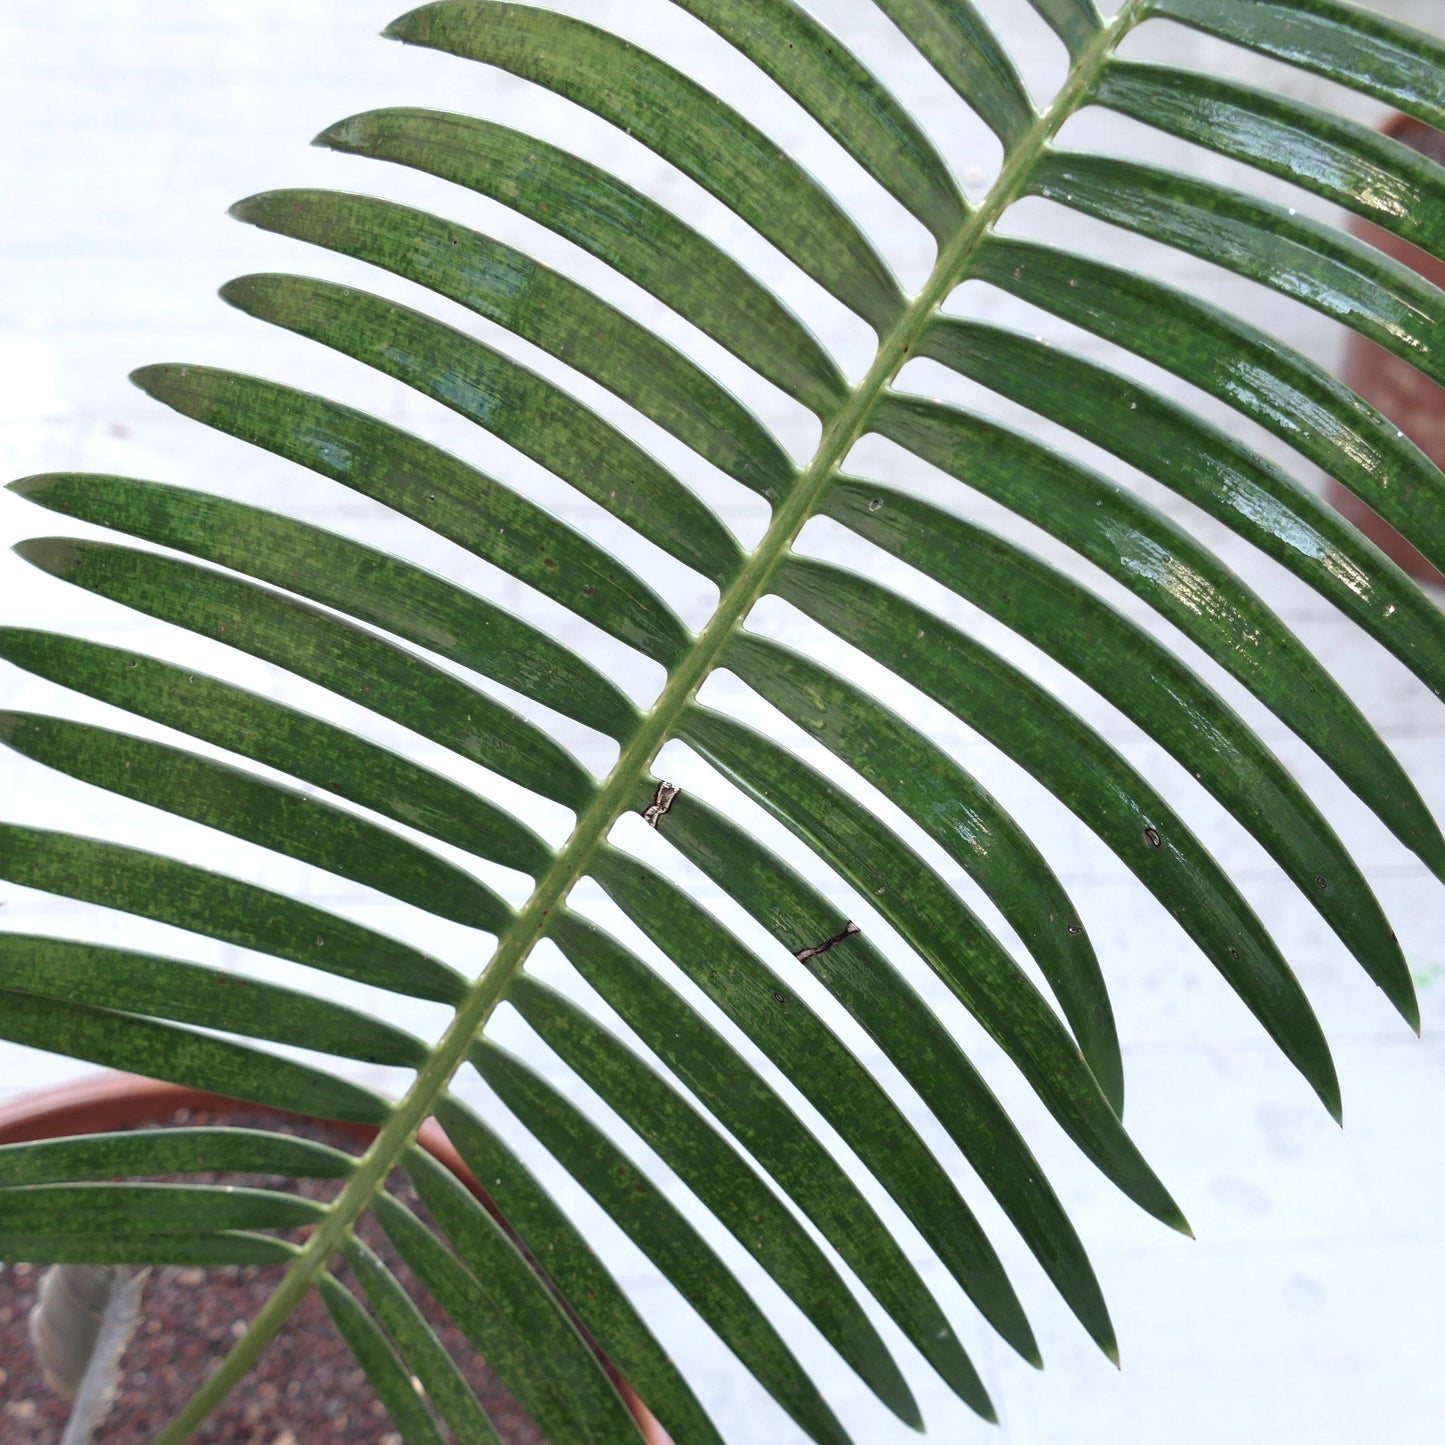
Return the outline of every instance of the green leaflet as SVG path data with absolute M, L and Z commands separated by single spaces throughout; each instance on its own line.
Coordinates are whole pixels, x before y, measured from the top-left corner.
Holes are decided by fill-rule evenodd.
M 1439 78 L 1445 63 L 1445 47 L 1436 39 L 1377 14 L 1333 0 L 1259 0 L 1245 5 L 1236 0 L 1146 0 L 1142 8 L 1148 15 L 1166 17 L 1294 65 L 1389 102 L 1437 127 L 1445 126 L 1445 109 Z
M 425 1156 L 413 1151 L 407 1163 L 408 1174 L 444 1232 L 467 1253 L 466 1261 L 447 1247 L 440 1236 L 385 1192 L 378 1194 L 373 1211 L 401 1257 L 490 1363 L 548 1437 L 555 1442 L 635 1442 L 631 1422 L 598 1363 L 531 1268 L 489 1214 Z
M 496 1093 L 626 1233 L 682 1291 L 688 1302 L 745 1364 L 801 1428 L 819 1443 L 847 1440 L 845 1432 L 781 1337 L 681 1212 L 653 1187 L 630 1158 L 519 1060 L 485 1041 L 474 1048 L 471 1060 Z
M 456 1003 L 466 991 L 461 974 L 432 957 L 340 917 L 266 889 L 180 861 L 115 844 L 0 823 L 0 875 L 19 884 L 129 912 L 375 986 L 442 1003 Z
M 1255 915 L 1184 823 L 1148 783 L 1085 724 L 1014 667 L 926 611 L 860 577 L 817 563 L 793 560 L 780 578 L 780 595 L 869 654 L 885 656 L 897 672 L 1015 758 L 1094 829 L 1172 913 L 1258 1017 L 1337 1119 L 1341 1111 L 1338 1082 L 1325 1040 L 1299 984 Z M 853 810 L 870 851 L 869 892 L 888 879 L 882 824 Z M 915 911 L 887 898 L 890 919 L 908 936 Z M 709 716 L 704 733 L 712 741 L 734 729 Z M 950 952 L 940 938 L 931 947 L 929 960 L 938 968 Z M 811 829 L 833 828 L 832 820 L 815 813 Z M 1167 1220 L 1176 1212 L 1167 1198 L 1159 1201 Z M 1004 1015 L 1010 1011 L 1006 993 L 998 1001 Z M 835 791 L 834 810 L 841 816 L 844 807 Z M 958 992 L 962 982 L 955 973 L 948 979 Z M 1078 1102 L 1090 1102 L 1086 1088 L 1077 1094 Z M 688 736 L 695 739 L 700 729 L 690 722 Z M 920 863 L 914 877 L 927 873 Z
M 395 108 L 356 115 L 323 131 L 315 144 L 422 169 L 499 200 L 597 257 L 687 318 L 787 394 L 821 417 L 836 412 L 849 387 L 834 362 L 792 313 L 724 252 L 657 203 L 609 173 L 546 142 L 483 119 L 407 108 Z
M 590 778 L 572 756 L 509 709 L 409 651 L 307 605 L 208 569 L 112 547 L 97 552 L 69 543 L 55 548 L 25 543 L 25 558 L 89 589 L 279 665 L 313 681 L 325 679 L 334 691 L 517 783 L 576 809 L 595 791 Z
M 786 453 L 755 417 L 684 355 L 592 293 L 516 250 L 473 230 L 389 202 L 328 192 L 282 191 L 253 197 L 232 207 L 231 214 L 260 227 L 329 247 L 412 279 L 507 328 L 607 387 L 733 478 L 774 503 L 787 492 L 795 470 Z
M 708 508 L 634 442 L 560 388 L 462 332 L 369 293 L 297 276 L 258 275 L 239 278 L 222 288 L 222 298 L 244 312 L 320 342 L 401 380 L 498 436 L 608 510 L 643 537 L 721 586 L 731 579 L 742 559 L 737 542 Z
M 1445 256 L 1445 205 L 1440 200 L 1441 167 L 1411 147 L 1367 127 L 1277 94 L 1174 68 L 1115 59 L 1103 70 L 1092 92 L 1091 101 L 1269 172 L 1349 209 L 1438 256 Z
M 1314 364 L 1227 313 L 1147 280 L 1062 252 L 1017 242 L 992 242 L 984 249 L 977 276 L 1140 354 L 1222 400 L 1260 424 L 1343 483 L 1424 550 L 1445 560 L 1445 476 L 1395 425 Z
M 930 229 L 937 240 L 944 242 L 964 219 L 966 207 L 945 164 L 909 115 L 842 44 L 792 0 L 756 0 L 746 11 L 727 0 L 677 0 L 678 4 L 710 26 L 751 59 L 812 115 L 869 174 Z
M 974 109 L 1009 151 L 1021 141 L 1035 118 L 1033 105 L 1007 52 L 968 0 L 877 0 L 880 7 L 966 103 Z
M 666 817 L 665 836 L 680 852 L 729 893 L 818 979 L 894 1061 L 987 1185 L 1087 1330 L 1112 1359 L 1118 1354 L 1112 1323 L 1083 1246 L 1037 1162 L 987 1086 L 947 1030 L 880 950 L 786 864 L 690 792 L 675 799 Z M 945 1378 L 949 1367 L 938 1360 L 939 1342 L 951 1337 L 933 1325 L 936 1308 L 908 1263 L 872 1219 L 854 1222 L 870 1209 L 834 1165 L 835 1181 L 811 1161 L 811 1153 L 832 1161 L 777 1097 L 704 1023 L 662 989 L 634 987 L 632 999 L 621 997 L 624 980 L 644 967 L 594 928 L 582 942 L 573 942 L 578 925 L 565 918 L 554 936 L 574 963 L 799 1203 Z M 601 955 L 591 969 L 583 961 L 588 943 Z M 652 1029 L 644 1023 L 645 1011 L 657 1019 Z
M 895 396 L 880 411 L 880 432 L 1053 534 L 1155 608 L 1302 736 L 1438 875 L 1445 869 L 1445 840 L 1412 782 L 1353 702 L 1267 606 L 1214 556 L 1162 513 L 1094 473 L 989 420 L 932 402 Z M 829 514 L 894 553 L 906 550 L 915 509 L 897 490 L 846 477 L 833 485 L 823 503 Z M 1385 626 L 1384 608 L 1343 588 L 1339 596 L 1356 617 L 1381 614 L 1374 633 L 1422 660 L 1432 655 L 1430 637 L 1441 625 L 1418 589 L 1381 571 L 1381 580 L 1405 608 Z M 1296 556 L 1295 547 L 1274 549 L 1288 565 Z M 1207 505 L 1210 496 L 1190 486 L 1190 498 Z M 1307 552 L 1295 570 L 1310 570 Z M 1185 478 L 1185 471 L 1171 467 L 1170 476 Z M 1273 535 L 1259 527 L 1261 543 Z
M 329 1273 L 322 1273 L 317 1283 L 328 1312 L 338 1331 L 348 1343 L 393 1422 L 399 1426 L 408 1445 L 445 1445 L 443 1438 L 423 1398 L 414 1386 L 411 1372 L 380 1328 L 354 1296 Z
M 0 1146 L 0 1188 L 136 1176 L 218 1171 L 292 1175 L 296 1177 L 343 1178 L 350 1172 L 354 1157 L 331 1147 L 297 1137 L 253 1129 L 168 1127 L 131 1133 L 85 1135 Z
M 1341 841 L 1302 790 L 1232 708 L 1147 633 L 1048 564 L 982 530 L 919 502 L 891 496 L 888 532 L 896 539 L 905 527 L 908 539 L 896 552 L 925 573 L 997 617 L 1087 681 L 1178 760 L 1256 836 L 1341 937 L 1410 1025 L 1418 1030 L 1419 1014 L 1409 970 L 1387 919 Z M 850 520 L 861 536 L 874 535 L 877 513 L 865 510 Z
M 531 874 L 539 873 L 551 859 L 552 851 L 523 824 L 456 783 L 328 723 L 213 678 L 129 652 L 48 633 L 0 627 L 0 657 L 37 674 L 270 767 L 475 854 Z
M 362 818 L 307 794 L 181 749 L 83 724 L 31 714 L 0 713 L 0 741 L 23 755 L 68 774 L 369 886 L 458 923 L 495 932 L 503 928 L 512 911 L 496 893 L 455 865 Z
M 721 1437 L 672 1361 L 614 1279 L 601 1264 L 590 1244 L 485 1122 L 457 1100 L 448 1097 L 438 1104 L 437 1116 L 460 1154 L 537 1258 L 545 1261 L 547 1276 L 561 1290 L 594 1338 L 607 1340 L 609 1356 L 675 1440 L 697 1441 L 701 1445 L 720 1445 Z
M 387 505 L 475 553 L 665 666 L 675 662 L 687 646 L 687 632 L 669 608 L 621 562 L 511 489 L 426 442 L 338 403 L 264 380 L 204 367 L 154 366 L 133 371 L 131 379 L 148 394 L 181 412 L 309 467 Z
M 1027 1359 L 1037 1362 L 1038 1350 L 1031 1328 L 998 1256 L 974 1214 L 897 1106 L 825 1024 L 777 975 L 687 896 L 645 865 L 611 850 L 599 860 L 593 875 L 613 899 L 723 1011 L 763 1048 L 886 1187 L 935 1252 L 997 1330 Z M 965 1377 L 955 1388 L 983 1415 L 991 1408 L 980 1384 Z M 687 736 L 695 743 L 698 729 L 690 721 Z
M 324 1204 L 278 1191 L 228 1186 L 86 1183 L 45 1185 L 7 1190 L 1 1197 L 5 1231 L 20 1234 L 91 1234 L 108 1231 L 121 1235 L 189 1234 L 292 1227 L 313 1224 L 325 1211 Z
M 31 1234 L 13 1233 L 0 1226 L 0 1253 L 6 1260 L 39 1264 L 73 1264 L 234 1266 L 289 1265 L 297 1255 L 296 1247 L 274 1237 L 241 1231 L 210 1234 L 198 1232 L 152 1235 L 141 1234 L 119 1235 L 112 1232 L 90 1233 Z
M 1091 0 L 1027 0 L 1031 6 L 1065 44 L 1072 60 L 1077 61 L 1102 28 L 1103 24 Z
M 1143 1208 L 1167 1224 L 1188 1232 L 1182 1213 L 1132 1144 L 1069 1036 L 1023 972 L 930 868 L 884 825 L 822 777 L 749 728 L 713 712 L 695 709 L 685 722 L 685 737 L 716 766 L 818 851 L 882 913 L 1007 1052 L 1066 1131 L 1102 1171 Z
M 428 4 L 388 33 L 488 64 L 590 111 L 581 124 L 627 129 L 875 329 L 881 348 L 856 385 L 768 289 L 716 245 L 601 167 L 501 124 L 413 109 L 376 110 L 329 127 L 318 143 L 416 168 L 493 198 L 613 268 L 823 421 L 817 454 L 797 466 L 763 425 L 680 349 L 564 274 L 472 229 L 390 202 L 309 190 L 252 196 L 238 216 L 408 277 L 569 364 L 774 508 L 767 534 L 746 554 L 685 466 L 663 468 L 626 431 L 468 332 L 351 288 L 287 277 L 246 276 L 224 292 L 240 308 L 370 365 L 469 418 L 620 519 L 640 541 L 630 566 L 496 480 L 405 431 L 294 387 L 206 367 L 146 367 L 136 382 L 178 411 L 302 465 L 467 550 L 667 671 L 645 712 L 583 655 L 442 578 L 316 527 L 210 495 L 119 478 L 31 477 L 17 489 L 48 508 L 188 555 L 61 539 L 24 544 L 24 556 L 56 577 L 289 670 L 572 812 L 572 833 L 553 851 L 525 821 L 418 762 L 214 678 L 19 626 L 0 633 L 0 653 L 35 671 L 534 879 L 520 908 L 380 822 L 189 751 L 60 720 L 5 713 L 5 736 L 29 756 L 485 932 L 450 966 L 316 908 L 137 849 L 0 822 L 0 872 L 19 881 L 452 1008 L 430 1046 L 328 996 L 330 977 L 288 992 L 182 962 L 21 934 L 0 935 L 0 1034 L 265 1103 L 381 1126 L 356 1159 L 240 1131 L 185 1131 L 162 1144 L 127 1135 L 0 1151 L 0 1254 L 64 1259 L 288 1261 L 278 1290 L 218 1373 L 160 1439 L 181 1445 L 314 1282 L 413 1444 L 494 1439 L 437 1340 L 353 1229 L 368 1207 L 557 1442 L 634 1440 L 635 1428 L 577 1321 L 596 1337 L 682 1445 L 721 1438 L 657 1339 L 569 1222 L 483 1120 L 447 1093 L 466 1060 L 686 1296 L 808 1434 L 831 1442 L 847 1433 L 787 1342 L 681 1215 L 583 1115 L 485 1034 L 496 1003 L 509 1000 L 683 1177 L 902 1418 L 915 1418 L 911 1389 L 811 1234 L 814 1229 L 963 1401 L 991 1417 L 988 1393 L 943 1312 L 862 1191 L 786 1102 L 793 1086 L 822 1114 L 1012 1346 L 1036 1360 L 1033 1333 L 993 1246 L 919 1131 L 788 982 L 802 966 L 851 1014 L 950 1135 L 1092 1337 L 1115 1357 L 1114 1331 L 1083 1247 L 1028 1147 L 947 1030 L 853 918 L 705 802 L 710 779 L 682 796 L 655 776 L 665 744 L 685 742 L 783 822 L 885 918 L 999 1041 L 1067 1132 L 1124 1192 L 1177 1228 L 1183 1217 L 1121 1127 L 1122 1065 L 1098 962 L 1049 866 L 983 789 L 881 702 L 815 662 L 744 631 L 757 601 L 781 597 L 986 734 L 1092 825 L 1178 917 L 1337 1114 L 1338 1082 L 1303 993 L 1233 886 L 1144 779 L 1002 659 L 862 575 L 792 555 L 804 525 L 824 514 L 1049 648 L 1156 736 L 1273 850 L 1409 1018 L 1414 1002 L 1399 948 L 1343 847 L 1258 741 L 1183 666 L 1056 571 L 892 488 L 836 474 L 857 440 L 876 432 L 1041 525 L 1158 609 L 1293 728 L 1442 876 L 1445 840 L 1389 751 L 1277 617 L 1182 529 L 1088 470 L 977 417 L 892 391 L 906 358 L 929 356 L 1100 445 L 1206 507 L 1306 579 L 1440 692 L 1445 626 L 1432 604 L 1287 477 L 1194 416 L 1085 361 L 937 310 L 965 280 L 999 285 L 1224 397 L 1335 473 L 1439 556 L 1445 498 L 1437 472 L 1317 368 L 1203 304 L 1061 251 L 1001 239 L 1014 199 L 1045 196 L 1319 306 L 1442 376 L 1440 293 L 1336 231 L 1190 177 L 1054 148 L 1062 126 L 1087 104 L 1110 106 L 1370 213 L 1440 250 L 1441 170 L 1320 111 L 1207 77 L 1117 61 L 1118 41 L 1149 16 L 1172 18 L 1440 120 L 1445 48 L 1331 0 L 1128 0 L 1107 23 L 1092 0 L 1029 0 L 1071 59 L 1062 89 L 1034 105 L 1005 46 L 968 0 L 879 0 L 878 8 L 1002 142 L 1003 171 L 975 210 L 958 193 L 971 156 L 937 152 L 909 108 L 793 0 L 678 0 L 769 76 L 935 237 L 938 265 L 909 301 L 863 231 L 761 128 L 668 64 L 590 24 L 514 3 Z M 1081 1048 L 997 941 L 877 816 L 765 736 L 695 702 L 718 668 L 731 671 L 911 816 L 991 895 L 1038 958 Z M 237 1165 L 330 1173 L 343 1182 L 299 1251 L 253 1231 L 295 1222 L 284 1194 L 87 1183 L 191 1159 L 203 1148 Z M 581 881 L 591 880 L 788 1078 L 777 1093 L 659 973 L 568 906 Z M 679 1091 L 523 968 L 548 937 L 677 1078 Z M 515 1240 L 411 1142 L 435 1111 L 577 1311 L 561 1309 Z M 679 882 L 622 852 L 642 823 L 767 930 L 755 955 Z M 416 1070 L 399 1104 L 210 1028 Z M 646 580 L 657 548 L 720 589 L 717 612 L 693 635 Z M 548 734 L 559 713 L 617 741 L 618 763 L 597 780 Z M 435 1228 L 384 1193 L 398 1164 L 415 1179 Z M 474 687 L 463 668 L 519 695 L 529 717 Z M 329 1272 L 348 1259 L 366 1303 Z
M 1043 157 L 1028 179 L 1029 192 L 1177 248 L 1276 289 L 1349 326 L 1438 381 L 1445 382 L 1445 342 L 1438 289 L 1402 263 L 1324 224 L 1289 212 L 1288 208 L 1247 198 L 1237 192 L 1135 163 L 1059 150 Z
M 725 659 L 738 674 L 791 719 L 819 739 L 901 807 L 983 886 L 1031 948 L 1073 1029 L 1083 1055 L 1114 1111 L 1122 1117 L 1124 1084 L 1117 1035 L 1102 973 L 1089 941 L 1061 884 L 1019 826 L 946 754 L 865 693 L 797 653 L 745 635 L 730 645 Z
M 981 1392 L 977 1374 L 936 1301 L 860 1190 L 795 1113 L 730 1044 L 640 960 L 602 930 L 569 913 L 554 925 L 553 937 L 579 972 L 758 1162 L 814 1224 L 933 1367 L 963 1399 Z M 735 1017 L 740 1017 L 719 989 L 713 995 Z
M 427 1049 L 418 1039 L 356 1010 L 248 976 L 124 950 L 8 932 L 0 934 L 0 989 L 119 1010 L 217 1029 L 375 1063 L 415 1068 L 427 1059 Z
M 1407 577 L 1349 523 L 1273 465 L 1225 433 L 1136 382 L 1033 339 L 980 324 L 949 320 L 937 322 L 922 345 L 925 354 L 1026 405 L 1046 407 L 1057 420 L 1198 504 L 1282 562 L 1387 647 L 1438 695 L 1445 695 L 1445 618 Z
M 92 1005 L 18 992 L 0 992 L 0 1038 L 151 1078 L 175 1082 L 232 1098 L 325 1118 L 381 1125 L 391 1116 L 391 1105 L 374 1093 L 312 1067 L 177 1026 Z
M 758 1174 L 690 1104 L 625 1047 L 562 995 L 523 974 L 515 979 L 506 996 L 530 1025 L 661 1158 L 802 1310 L 840 1355 L 897 1415 L 918 1430 L 922 1428 L 922 1416 L 891 1355 L 823 1253 Z
M 346 1242 L 345 1257 L 379 1320 L 385 1328 L 409 1373 L 413 1373 L 460 1445 L 501 1445 L 501 1440 L 453 1358 L 437 1338 L 411 1298 L 378 1257 L 360 1239 L 352 1238 Z M 406 1390 L 415 1398 L 416 1392 L 409 1377 Z
M 131 479 L 63 474 L 28 478 L 11 488 L 47 507 L 87 521 L 104 517 L 108 526 L 238 570 L 380 628 L 492 678 L 541 703 L 619 737 L 630 734 L 637 712 L 625 696 L 588 664 L 528 624 L 421 569 L 312 526 L 218 498 Z M 180 610 L 183 626 L 194 605 L 190 594 L 205 586 L 194 569 L 148 552 L 139 554 L 105 543 L 40 539 L 19 545 L 25 560 L 87 588 L 163 616 Z M 528 747 L 536 732 L 522 724 L 505 727 L 512 749 L 567 763 L 555 744 Z M 244 624 L 244 608 L 236 618 L 202 624 L 222 635 Z M 243 594 L 216 578 L 212 595 L 233 599 Z M 469 709 L 480 719 L 498 713 L 482 698 Z
M 804 171 L 746 119 L 678 71 L 615 36 L 581 22 L 522 5 L 441 1 L 408 13 L 385 30 L 389 37 L 446 51 L 502 68 L 560 92 L 651 147 L 740 215 L 842 303 L 860 314 L 881 337 L 896 323 L 906 303 L 894 279 L 849 218 Z

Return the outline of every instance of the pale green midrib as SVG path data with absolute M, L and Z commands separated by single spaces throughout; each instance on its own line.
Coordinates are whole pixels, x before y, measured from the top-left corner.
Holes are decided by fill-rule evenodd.
M 513 977 L 546 929 L 548 917 L 583 876 L 616 820 L 635 803 L 636 789 L 748 611 L 761 598 L 845 454 L 866 430 L 866 422 L 944 300 L 965 279 L 972 254 L 1005 209 L 1017 199 L 1043 149 L 1084 98 L 1112 49 L 1138 20 L 1141 0 L 1126 0 L 1119 13 L 1080 54 L 1050 108 L 1025 133 L 981 207 L 966 215 L 950 245 L 942 250 L 927 283 L 881 343 L 871 368 L 824 431 L 816 454 L 776 512 L 766 534 L 721 596 L 716 611 L 629 741 L 568 839 L 498 942 L 496 951 L 459 1007 L 445 1033 L 319 1225 L 247 1331 L 153 1445 L 181 1445 L 259 1357 L 353 1227 L 434 1108 Z

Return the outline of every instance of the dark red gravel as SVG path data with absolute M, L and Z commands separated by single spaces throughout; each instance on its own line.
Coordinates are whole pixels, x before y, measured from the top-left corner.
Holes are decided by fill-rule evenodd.
M 96 1445 L 146 1445 L 166 1425 L 233 1344 L 284 1273 L 283 1267 L 153 1268 L 144 1288 L 141 1322 L 124 1355 L 121 1391 L 98 1434 Z M 313 1290 L 250 1374 L 192 1438 L 211 1445 L 401 1445 L 401 1439 Z M 68 1408 L 45 1384 L 28 1339 L 28 1318 L 41 1268 L 9 1264 L 0 1274 L 0 1440 L 6 1445 L 56 1445 L 64 1426 Z M 455 1358 L 508 1445 L 546 1445 L 538 1429 L 461 1334 L 426 1296 L 369 1220 L 359 1230 L 407 1288 Z M 236 1111 L 224 1115 L 181 1111 L 169 1122 L 178 1125 L 277 1128 L 355 1153 L 352 1138 L 323 1124 Z M 338 1181 L 294 1181 L 257 1175 L 206 1174 L 185 1176 L 188 1181 L 290 1189 L 322 1200 L 340 1188 Z M 404 1179 L 393 1191 L 413 1208 L 419 1207 Z

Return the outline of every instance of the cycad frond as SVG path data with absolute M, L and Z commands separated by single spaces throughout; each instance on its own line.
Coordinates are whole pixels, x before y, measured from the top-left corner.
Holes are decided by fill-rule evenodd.
M 433 177 L 474 217 L 478 197 L 564 239 L 575 276 L 473 226 L 388 199 L 293 187 L 238 202 L 238 219 L 388 274 L 381 294 L 339 281 L 254 273 L 222 289 L 232 307 L 405 385 L 458 446 L 302 386 L 198 364 L 146 365 L 132 379 L 166 406 L 365 499 L 386 522 L 365 541 L 244 497 L 119 476 L 50 471 L 11 484 L 33 503 L 112 533 L 26 540 L 20 557 L 54 578 L 194 635 L 183 664 L 23 624 L 0 628 L 0 658 L 106 705 L 96 722 L 7 711 L 0 737 L 25 758 L 234 839 L 264 878 L 62 829 L 0 822 L 5 878 L 264 956 L 271 976 L 244 980 L 181 957 L 18 931 L 0 935 L 0 1036 L 251 1101 L 380 1127 L 326 1205 L 281 1192 L 127 1183 L 176 1169 L 163 1132 L 0 1150 L 0 1256 L 72 1262 L 287 1261 L 285 1281 L 162 1442 L 184 1440 L 314 1284 L 409 1442 L 488 1440 L 491 1430 L 394 1274 L 354 1231 L 367 1213 L 554 1441 L 630 1439 L 632 1419 L 594 1341 L 682 1445 L 727 1434 L 671 1359 L 666 1329 L 596 1258 L 577 1219 L 605 1215 L 812 1440 L 854 1439 L 820 1359 L 843 1362 L 905 1426 L 925 1423 L 913 1389 L 929 1370 L 979 1416 L 994 1414 L 969 1307 L 1026 1361 L 1042 1353 L 995 1226 L 1011 1225 L 1096 1345 L 1119 1357 L 1106 1300 L 1069 1211 L 974 1057 L 1003 1053 L 995 1086 L 1044 1110 L 1123 1196 L 1182 1232 L 1185 1214 L 1124 1128 L 1125 1055 L 1097 949 L 1046 840 L 1016 815 L 1019 777 L 1073 815 L 1177 922 L 1337 1119 L 1342 1095 L 1325 1035 L 1279 944 L 1182 803 L 1110 734 L 1117 717 L 1194 778 L 1288 880 L 1412 1028 L 1421 1021 L 1406 957 L 1350 846 L 1271 743 L 1293 733 L 1430 872 L 1445 878 L 1445 840 L 1407 772 L 1276 604 L 1231 567 L 1247 542 L 1340 612 L 1438 696 L 1445 678 L 1445 617 L 1417 586 L 1298 479 L 1319 466 L 1445 566 L 1445 476 L 1395 425 L 1201 281 L 1232 271 L 1264 296 L 1303 303 L 1445 381 L 1442 292 L 1336 223 L 1279 200 L 1279 177 L 1445 258 L 1445 170 L 1342 114 L 1201 70 L 1160 64 L 1137 46 L 1163 18 L 1445 125 L 1445 45 L 1333 0 L 1128 0 L 1108 19 L 1088 0 L 1031 0 L 1033 19 L 1068 56 L 1056 94 L 1039 101 L 1001 36 L 967 0 L 877 0 L 875 21 L 999 150 L 987 187 L 857 52 L 790 0 L 648 0 L 754 78 L 758 104 L 736 109 L 695 73 L 591 21 L 497 0 L 440 0 L 386 32 L 587 111 L 586 133 L 646 148 L 695 207 L 702 193 L 739 228 L 735 247 L 603 166 L 499 121 L 398 106 L 340 120 L 317 143 Z M 781 90 L 815 145 L 933 251 L 926 275 L 905 287 L 885 227 L 847 205 L 769 133 Z M 1195 146 L 1170 170 L 1079 132 L 1106 113 Z M 412 1141 L 434 1115 L 517 1233 L 515 1237 Z M 202 1139 L 239 1168 L 305 1173 L 293 1139 Z M 1175 257 L 1173 280 L 1099 256 L 1102 235 L 1129 254 Z M 358 1081 L 360 1065 L 408 1071 L 397 1103 Z M 384 1190 L 402 1170 L 430 1218 Z M 861 364 L 836 341 L 870 334 Z

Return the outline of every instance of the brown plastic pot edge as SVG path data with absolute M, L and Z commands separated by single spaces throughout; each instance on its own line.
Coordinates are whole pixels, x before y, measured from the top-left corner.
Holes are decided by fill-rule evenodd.
M 22 1096 L 0 1105 L 0 1145 L 132 1128 L 178 1109 L 219 1110 L 241 1106 L 251 1109 L 268 1107 L 192 1088 L 109 1071 L 94 1078 Z M 428 1119 L 417 1136 L 417 1143 L 461 1181 L 508 1232 L 536 1268 L 536 1262 L 434 1119 Z M 671 1439 L 568 1308 L 567 1312 L 597 1354 L 635 1420 L 646 1445 L 672 1445 Z M 366 1143 L 378 1132 L 375 1126 L 327 1119 L 330 1124 Z M 272 1109 L 278 1116 L 291 1111 Z

